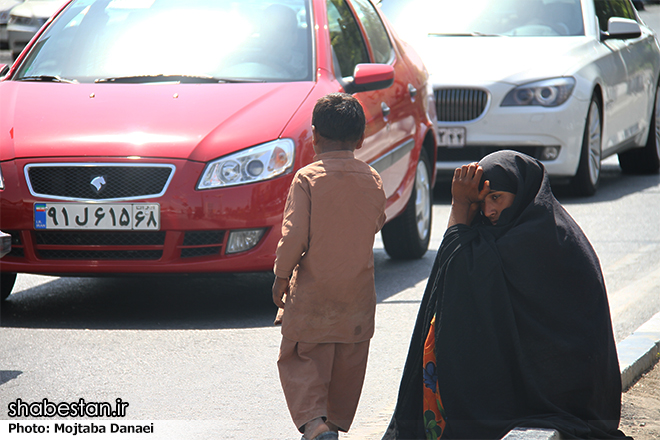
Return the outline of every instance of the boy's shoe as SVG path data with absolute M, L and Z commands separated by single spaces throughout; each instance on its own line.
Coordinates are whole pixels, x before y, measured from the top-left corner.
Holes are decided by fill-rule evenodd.
M 338 440 L 338 433 L 333 431 L 326 431 L 311 439 L 314 440 Z M 306 439 L 303 435 L 303 440 L 309 440 L 307 439 Z

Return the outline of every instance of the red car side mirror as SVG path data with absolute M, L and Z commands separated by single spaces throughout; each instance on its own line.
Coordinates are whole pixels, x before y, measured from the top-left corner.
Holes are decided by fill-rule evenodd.
M 355 93 L 382 89 L 390 87 L 394 81 L 394 68 L 386 64 L 358 64 L 355 68 L 352 81 L 346 85 L 345 89 L 347 93 Z

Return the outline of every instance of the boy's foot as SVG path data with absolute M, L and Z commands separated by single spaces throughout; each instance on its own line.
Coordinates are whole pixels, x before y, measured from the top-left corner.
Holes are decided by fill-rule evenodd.
M 332 431 L 326 431 L 311 439 L 312 440 L 338 440 L 338 432 Z M 303 435 L 304 436 L 300 439 L 303 440 L 309 440 Z
M 325 431 L 313 438 L 312 440 L 338 440 L 338 432 L 332 431 Z
M 307 423 L 304 430 L 305 432 L 301 440 L 334 440 L 338 439 L 337 427 L 331 423 L 326 423 L 323 418 L 317 418 Z

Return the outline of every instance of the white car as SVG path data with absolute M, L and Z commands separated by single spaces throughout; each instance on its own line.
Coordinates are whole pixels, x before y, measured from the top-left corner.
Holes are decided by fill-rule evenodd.
M 69 0 L 26 0 L 11 9 L 9 16 L 7 27 L 9 46 L 13 58 L 16 59 L 22 50 L 34 35 L 52 15 L 60 9 Z
M 8 39 L 7 24 L 9 19 L 9 15 L 12 8 L 21 3 L 24 0 L 0 0 L 0 49 L 9 49 Z
M 438 152 L 438 173 L 449 173 L 462 164 L 478 160 L 492 151 L 505 148 L 515 149 L 541 159 L 553 180 L 570 182 L 577 195 L 592 195 L 598 186 L 602 159 L 618 153 L 622 171 L 632 173 L 657 173 L 660 166 L 660 136 L 656 127 L 660 50 L 655 33 L 642 22 L 630 0 L 381 0 L 381 8 L 403 38 L 417 48 L 430 72 L 437 103 L 437 113 L 441 142 Z

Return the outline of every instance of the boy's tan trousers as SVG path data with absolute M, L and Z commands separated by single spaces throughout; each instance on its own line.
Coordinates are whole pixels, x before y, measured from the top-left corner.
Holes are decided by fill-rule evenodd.
M 283 337 L 277 364 L 281 382 L 289 410 L 296 427 L 302 432 L 305 424 L 315 418 L 322 417 L 339 427 L 340 431 L 348 431 L 355 415 L 365 376 L 369 346 L 369 340 L 357 343 L 309 343 L 292 341 Z

